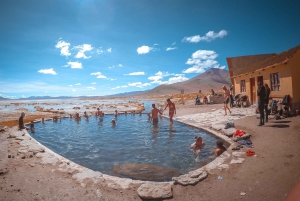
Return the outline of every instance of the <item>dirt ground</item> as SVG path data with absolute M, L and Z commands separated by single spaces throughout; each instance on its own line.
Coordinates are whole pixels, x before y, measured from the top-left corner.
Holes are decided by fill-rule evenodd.
M 284 200 L 287 195 L 300 179 L 300 173 L 299 169 L 300 165 L 300 116 L 278 120 L 272 120 L 264 126 L 258 127 L 258 119 L 255 117 L 248 117 L 235 121 L 235 128 L 245 130 L 252 135 L 251 139 L 254 145 L 253 150 L 257 156 L 250 156 L 241 164 L 237 164 L 231 165 L 229 169 L 225 171 L 214 170 L 208 177 L 208 178 L 194 186 L 188 186 L 184 187 L 179 185 L 173 185 L 173 198 L 168 200 L 181 201 L 189 200 L 218 201 L 245 200 L 258 201 L 262 200 L 271 201 L 279 201 Z M 19 145 L 14 138 L 7 138 L 7 133 L 3 132 L 0 135 L 0 200 L 93 200 L 103 200 L 107 201 L 122 200 L 141 200 L 136 191 L 137 187 L 125 190 L 115 190 L 106 186 L 88 184 L 87 186 L 83 187 L 78 183 L 67 173 L 55 171 L 52 165 L 40 165 L 40 158 L 30 157 L 23 159 L 16 153 Z M 222 108 L 222 105 L 203 105 L 195 106 L 191 100 L 184 105 L 177 105 L 177 116 L 196 113 L 208 112 L 213 110 Z M 239 195 L 242 192 L 246 192 L 244 196 Z M 222 176 L 223 180 L 219 180 L 218 176 Z M 8 158 L 9 154 L 15 158 Z M 242 149 L 246 152 L 246 147 Z

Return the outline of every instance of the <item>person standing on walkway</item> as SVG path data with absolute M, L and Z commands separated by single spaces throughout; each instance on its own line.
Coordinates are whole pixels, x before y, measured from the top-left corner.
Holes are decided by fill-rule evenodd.
M 223 86 L 222 88 L 224 91 L 224 96 L 225 100 L 224 101 L 224 105 L 225 115 L 227 115 L 227 108 L 230 113 L 231 115 L 231 112 L 228 106 L 229 101 L 230 97 L 230 91 L 225 87 L 227 86 Z
M 265 99 L 266 95 L 265 88 L 262 83 L 258 82 L 258 86 L 257 95 L 259 99 L 258 100 L 258 107 L 260 115 L 260 123 L 257 125 L 260 126 L 264 125 L 264 111 Z
M 172 102 L 171 101 L 168 97 L 167 102 L 167 104 L 164 110 L 166 110 L 167 107 L 169 107 L 169 111 L 170 125 L 173 124 L 173 117 L 175 113 L 176 115 L 176 111 L 175 104 Z
M 233 85 L 230 85 L 230 90 L 229 88 L 230 94 L 230 106 L 232 109 L 234 101 L 233 96 Z
M 266 115 L 265 121 L 267 124 L 268 120 L 268 109 L 269 99 L 270 93 L 270 89 L 268 85 L 268 84 L 265 83 L 265 102 L 264 107 Z

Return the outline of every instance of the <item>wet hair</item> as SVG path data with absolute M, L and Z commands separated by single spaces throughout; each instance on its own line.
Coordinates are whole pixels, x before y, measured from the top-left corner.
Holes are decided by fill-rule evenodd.
M 216 143 L 216 145 L 220 148 L 224 150 L 227 150 L 225 146 L 224 146 L 222 141 L 218 140 Z
M 152 104 L 153 109 L 155 106 L 155 104 Z
M 202 141 L 202 137 L 198 136 L 195 136 L 195 138 L 196 140 L 201 139 Z
M 167 102 L 170 101 L 170 97 L 169 99 L 168 97 Z

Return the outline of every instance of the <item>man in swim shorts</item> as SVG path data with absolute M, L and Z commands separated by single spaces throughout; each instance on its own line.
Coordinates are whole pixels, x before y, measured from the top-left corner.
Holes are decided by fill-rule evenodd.
M 230 113 L 231 115 L 231 112 L 228 106 L 228 105 L 230 98 L 230 91 L 225 87 L 227 86 L 223 86 L 222 88 L 224 91 L 224 96 L 225 100 L 224 101 L 224 105 L 225 115 L 227 115 L 227 110 L 226 112 L 227 108 Z
M 158 113 L 161 114 L 163 113 L 158 109 L 155 107 L 155 104 L 152 104 L 152 119 L 153 125 L 157 125 L 158 123 Z
M 176 111 L 175 104 L 172 102 L 171 101 L 168 97 L 167 102 L 167 104 L 164 110 L 166 110 L 167 107 L 169 107 L 169 112 L 170 124 L 173 124 L 173 117 L 175 113 L 176 115 Z

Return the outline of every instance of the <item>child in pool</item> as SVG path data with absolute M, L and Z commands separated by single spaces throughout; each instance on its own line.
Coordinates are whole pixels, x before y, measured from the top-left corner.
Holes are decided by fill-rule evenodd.
M 116 126 L 116 122 L 114 118 L 113 120 L 112 118 L 111 123 L 113 127 Z
M 220 156 L 223 152 L 227 150 L 225 146 L 224 148 L 223 142 L 219 140 L 218 140 L 216 144 L 216 148 L 215 153 L 217 156 Z
M 195 137 L 195 142 L 191 144 L 191 148 L 193 148 L 192 150 L 195 155 L 200 155 L 201 151 L 201 150 L 205 144 L 202 139 L 202 137 L 198 136 Z

